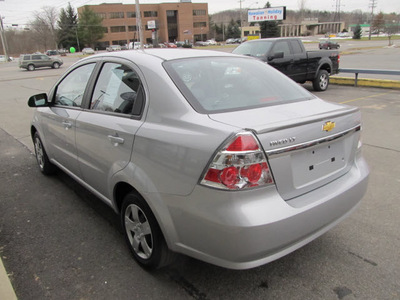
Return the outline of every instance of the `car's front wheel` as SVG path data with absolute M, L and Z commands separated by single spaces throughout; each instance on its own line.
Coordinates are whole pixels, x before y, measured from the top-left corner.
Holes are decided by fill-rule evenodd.
M 56 171 L 56 167 L 50 161 L 45 150 L 41 139 L 37 131 L 34 135 L 33 139 L 35 151 L 35 154 L 38 165 L 41 172 L 46 175 L 50 175 L 54 173 Z
M 58 62 L 54 62 L 56 63 L 53 63 L 52 67 L 55 69 L 57 69 L 61 66 L 60 65 Z
M 329 73 L 325 70 L 319 70 L 317 75 L 316 77 L 313 81 L 313 87 L 315 91 L 324 91 L 328 88 L 329 82 Z
M 156 219 L 150 208 L 143 198 L 134 192 L 130 192 L 124 198 L 120 215 L 126 241 L 132 253 L 135 260 L 143 267 L 150 270 L 156 269 L 166 265 L 171 261 L 174 255 L 168 248 L 164 239 L 163 235 Z

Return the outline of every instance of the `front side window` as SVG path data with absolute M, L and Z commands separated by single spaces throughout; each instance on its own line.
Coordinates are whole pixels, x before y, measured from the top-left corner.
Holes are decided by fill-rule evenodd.
M 290 56 L 291 53 L 289 43 L 286 41 L 280 41 L 276 43 L 273 48 L 273 53 L 277 53 L 282 52 L 284 53 L 284 57 Z
M 83 95 L 90 77 L 96 63 L 92 63 L 79 67 L 68 74 L 56 88 L 55 101 L 55 105 L 67 106 L 76 107 L 80 107 L 82 102 Z
M 315 98 L 310 93 L 290 80 L 284 75 L 273 68 L 258 60 L 247 58 L 226 58 L 211 57 L 204 58 L 173 60 L 164 63 L 164 67 L 178 88 L 195 110 L 201 113 L 214 113 L 239 110 L 251 109 L 261 107 L 279 105 L 287 103 L 307 100 Z
M 232 51 L 232 53 L 237 54 L 252 56 L 256 57 L 260 57 L 264 56 L 268 53 L 272 46 L 273 42 L 266 40 L 261 40 L 263 41 L 251 42 L 247 42 L 242 44 L 238 47 Z
M 133 112 L 135 101 L 137 100 L 141 84 L 138 74 L 130 68 L 124 65 L 116 63 L 105 63 L 98 78 L 92 98 L 90 108 L 93 110 L 110 112 L 128 114 L 132 114 Z

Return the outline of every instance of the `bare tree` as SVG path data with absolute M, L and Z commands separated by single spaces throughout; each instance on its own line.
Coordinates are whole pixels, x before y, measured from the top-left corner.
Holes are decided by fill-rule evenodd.
M 298 0 L 298 3 L 300 15 L 300 22 L 303 21 L 304 17 L 304 13 L 306 9 L 306 6 L 307 0 Z
M 34 13 L 35 18 L 32 24 L 32 28 L 35 34 L 39 39 L 34 38 L 39 49 L 44 48 L 43 50 L 50 48 L 57 49 L 57 35 L 56 24 L 58 19 L 58 15 L 57 10 L 53 7 L 43 7 L 41 11 Z

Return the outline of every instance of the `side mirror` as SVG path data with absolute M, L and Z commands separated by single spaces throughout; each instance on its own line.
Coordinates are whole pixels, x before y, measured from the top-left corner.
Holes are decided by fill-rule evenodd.
M 48 101 L 47 94 L 45 93 L 41 93 L 43 94 L 38 94 L 30 97 L 28 101 L 28 106 L 31 107 L 44 107 L 49 106 Z
M 275 54 L 274 52 L 272 56 L 268 56 L 268 60 L 270 61 L 274 59 L 281 58 L 285 57 L 284 56 L 284 53 L 282 52 L 276 52 Z

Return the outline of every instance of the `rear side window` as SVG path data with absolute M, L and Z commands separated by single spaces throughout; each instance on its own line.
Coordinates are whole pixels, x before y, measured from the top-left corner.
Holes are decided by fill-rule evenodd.
M 313 99 L 313 95 L 278 71 L 264 63 L 256 59 L 236 57 L 210 57 L 206 58 L 184 59 L 164 62 L 164 67 L 178 88 L 196 111 L 203 113 L 214 113 L 228 111 L 241 110 L 282 104 Z
M 141 83 L 139 77 L 136 72 L 129 67 L 118 63 L 105 63 L 103 66 L 98 79 L 92 96 L 90 108 L 93 110 L 126 114 L 140 114 L 141 109 L 137 110 L 137 101 L 143 101 Z
M 290 41 L 292 48 L 294 54 L 298 54 L 303 52 L 302 49 L 302 48 L 299 41 L 295 40 L 291 40 L 293 41 Z
M 30 60 L 30 56 L 29 55 L 25 55 L 24 57 L 23 55 L 23 60 Z
M 32 55 L 32 60 L 40 60 L 41 59 L 41 55 Z

